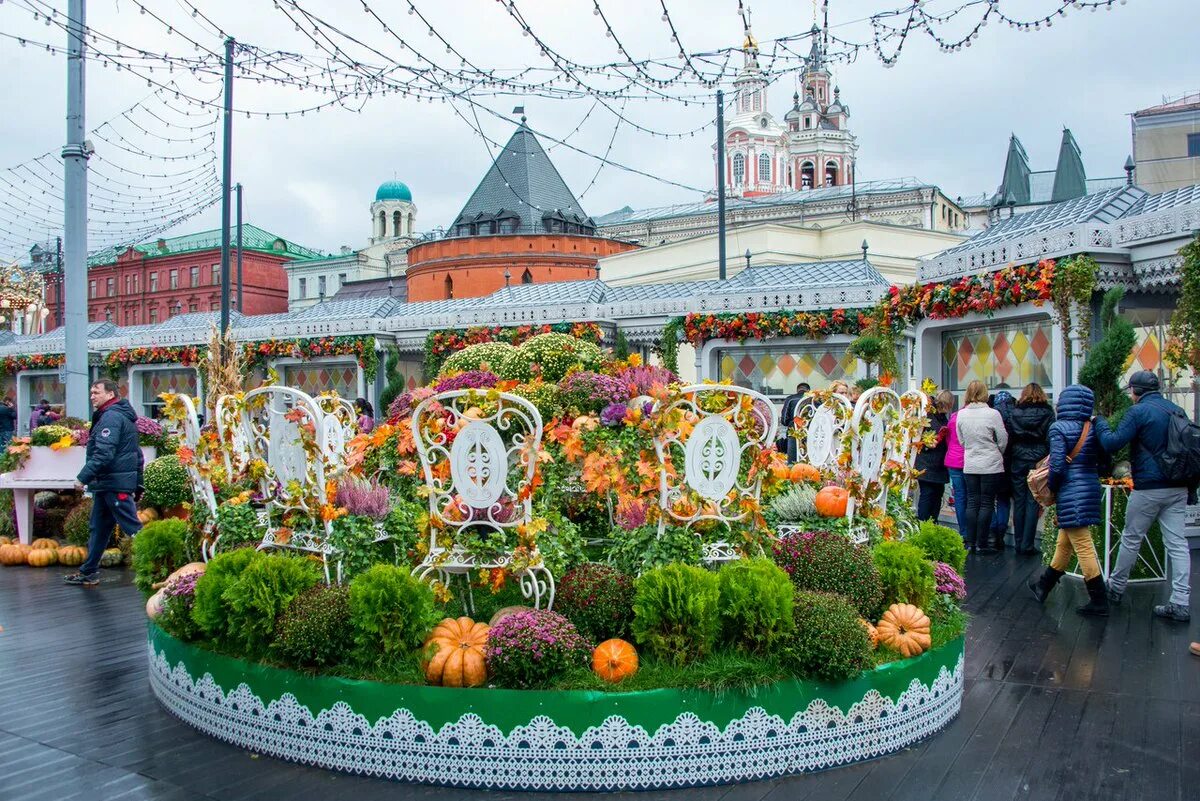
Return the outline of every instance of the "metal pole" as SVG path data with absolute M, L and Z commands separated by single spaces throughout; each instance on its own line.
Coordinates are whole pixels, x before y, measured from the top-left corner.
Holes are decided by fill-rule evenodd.
M 230 284 L 231 276 L 230 253 L 231 200 L 230 196 L 231 182 L 232 117 L 233 107 L 233 59 L 235 43 L 234 38 L 230 37 L 225 40 L 225 76 L 223 164 L 222 173 L 221 244 L 221 307 L 220 330 L 223 337 L 228 331 L 230 318 Z
M 65 270 L 61 296 L 68 305 L 65 316 L 65 343 L 66 371 L 65 406 L 67 415 L 85 419 L 89 416 L 88 331 L 86 284 L 87 266 L 87 162 L 92 148 L 85 140 L 85 63 L 84 56 L 86 27 L 85 0 L 68 0 L 68 53 L 66 143 L 61 152 L 64 163 L 64 252 Z
M 242 259 L 243 237 L 243 219 L 242 210 L 243 190 L 241 182 L 236 185 L 236 214 L 237 246 L 236 271 L 237 279 L 237 310 L 244 315 L 243 298 L 243 263 Z
M 55 312 L 55 327 L 60 327 L 63 325 L 64 303 L 64 297 L 63 293 L 64 285 L 63 262 L 63 241 L 61 236 L 56 238 L 56 260 L 57 272 L 56 276 L 57 292 L 57 300 Z
M 725 193 L 724 189 L 725 179 L 725 143 L 723 101 L 724 96 L 722 90 L 718 90 L 716 95 L 717 101 L 717 169 L 718 235 L 719 279 L 726 280 Z

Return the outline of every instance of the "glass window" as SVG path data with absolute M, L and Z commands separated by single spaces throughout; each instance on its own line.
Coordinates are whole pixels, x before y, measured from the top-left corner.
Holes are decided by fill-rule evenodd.
M 740 152 L 733 155 L 732 164 L 732 176 L 734 186 L 741 186 L 745 181 L 745 157 Z
M 158 290 L 158 275 L 157 271 L 149 274 L 149 291 L 152 293 L 156 293 Z
M 213 264 L 211 267 L 211 284 L 215 286 L 220 284 L 220 264 Z
M 770 156 L 766 153 L 761 153 L 758 159 L 758 178 L 759 182 L 768 183 L 771 181 L 771 169 L 772 165 Z
M 116 295 L 115 284 L 115 277 L 110 277 L 106 279 L 106 295 L 110 297 Z
M 972 380 L 982 380 L 989 388 L 1020 388 L 1031 382 L 1039 383 L 1048 394 L 1053 392 L 1053 329 L 1049 319 L 1010 322 L 942 332 L 942 383 L 948 389 L 961 393 Z
M 169 273 L 169 288 L 173 290 L 178 288 L 178 270 L 172 269 Z
M 194 266 L 190 268 L 190 274 L 191 286 L 195 287 L 200 285 L 200 270 L 199 266 Z
M 326 294 L 327 290 L 327 280 L 326 276 L 320 276 L 318 279 L 318 292 L 319 296 L 323 298 Z
M 89 298 L 95 298 L 97 291 L 97 282 L 94 280 L 89 280 Z
M 192 369 L 157 369 L 141 371 L 140 375 L 141 385 L 141 410 L 144 417 L 159 418 L 164 404 L 160 396 L 164 393 L 181 394 L 195 397 L 197 390 L 196 371 Z
M 738 347 L 718 350 L 716 356 L 720 379 L 773 396 L 785 396 L 793 392 L 798 383 L 807 382 L 815 389 L 825 389 L 835 380 L 855 381 L 866 376 L 865 369 L 857 358 L 847 353 L 848 344 L 821 344 L 768 347 Z
M 301 277 L 298 282 L 298 298 L 303 299 L 307 297 L 307 278 Z
M 193 302 L 189 304 L 189 312 L 197 312 L 199 307 L 197 303 Z
M 149 310 L 149 323 L 158 323 L 158 311 L 156 307 L 151 306 Z
M 1200 133 L 1191 133 L 1187 135 L 1187 143 L 1188 157 L 1200 157 Z
M 131 274 L 124 277 L 124 290 L 125 294 L 131 294 L 132 278 Z
M 347 280 L 347 274 L 345 273 L 338 274 L 337 288 L 339 289 L 344 286 Z

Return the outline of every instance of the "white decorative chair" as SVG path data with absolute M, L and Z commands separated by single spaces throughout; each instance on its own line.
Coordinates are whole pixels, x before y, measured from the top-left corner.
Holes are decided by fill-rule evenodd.
M 322 424 L 325 429 L 323 452 L 326 473 L 329 478 L 336 478 L 346 471 L 345 458 L 346 445 L 358 432 L 357 418 L 353 404 L 334 393 L 324 393 L 314 399 L 323 416 Z
M 734 523 L 747 521 L 760 500 L 762 476 L 757 475 L 743 483 L 740 469 L 745 458 L 757 459 L 762 452 L 775 449 L 777 421 L 773 405 L 764 395 L 749 389 L 727 385 L 691 385 L 680 388 L 679 395 L 654 412 L 661 416 L 677 411 L 694 424 L 689 428 L 672 427 L 655 438 L 655 449 L 659 464 L 659 537 L 663 535 L 667 524 L 673 522 L 686 530 L 706 521 L 712 521 L 729 531 Z M 702 559 L 707 565 L 739 559 L 738 548 L 723 537 L 714 541 L 702 542 Z M 682 463 L 682 472 L 676 468 L 677 460 Z M 748 508 L 743 502 L 748 500 L 755 502 Z
M 552 607 L 555 593 L 554 577 L 542 562 L 536 545 L 515 564 L 513 549 L 481 557 L 469 553 L 464 543 L 466 533 L 512 535 L 532 521 L 532 494 L 543 430 L 542 418 L 534 405 L 523 398 L 502 391 L 484 400 L 480 391 L 456 390 L 437 394 L 419 403 L 411 418 L 412 436 L 421 462 L 428 495 L 431 525 L 428 555 L 412 571 L 421 581 L 435 578 L 447 585 L 451 577 L 479 569 L 513 569 L 525 597 L 532 599 L 535 607 Z M 467 607 L 473 608 L 468 582 Z
M 199 467 L 198 460 L 213 458 L 212 454 L 203 453 L 199 420 L 195 405 L 191 398 L 182 394 L 175 397 L 183 410 L 181 421 L 183 443 L 193 451 L 193 459 L 185 466 L 187 471 L 192 488 L 194 503 L 203 505 L 207 511 L 207 517 L 202 531 L 201 550 L 202 560 L 206 562 L 215 555 L 219 535 L 215 538 L 211 537 L 216 522 L 217 504 L 211 480 L 203 474 Z
M 242 399 L 237 395 L 222 395 L 217 399 L 214 414 L 226 471 L 226 477 L 229 482 L 237 481 L 243 476 L 249 462 L 249 446 L 241 425 L 241 407 Z
M 862 505 L 875 507 L 882 511 L 886 508 L 888 488 L 882 479 L 884 463 L 891 455 L 892 449 L 889 443 L 889 427 L 895 425 L 900 413 L 900 397 L 889 387 L 875 386 L 862 393 L 855 406 L 850 431 L 853 439 L 851 444 L 852 466 L 868 492 Z M 853 530 L 853 521 L 858 505 L 852 492 L 847 507 L 847 516 Z
M 329 558 L 335 551 L 330 543 L 331 523 L 322 519 L 322 507 L 326 501 L 326 475 L 325 470 L 326 434 L 325 415 L 311 396 L 297 389 L 280 386 L 264 386 L 246 393 L 239 405 L 240 421 L 238 430 L 248 449 L 248 468 L 260 461 L 265 467 L 258 479 L 260 493 L 266 501 L 258 516 L 264 532 L 259 548 L 286 548 L 318 554 L 324 564 L 326 581 L 330 581 Z M 317 528 L 288 530 L 276 527 L 273 517 L 295 511 L 303 518 L 312 521 Z
M 831 469 L 835 467 L 842 448 L 843 440 L 850 428 L 854 407 L 846 396 L 839 394 L 830 394 L 823 398 L 817 393 L 809 392 L 799 406 L 793 435 L 796 439 L 799 461 L 808 463 L 820 469 Z

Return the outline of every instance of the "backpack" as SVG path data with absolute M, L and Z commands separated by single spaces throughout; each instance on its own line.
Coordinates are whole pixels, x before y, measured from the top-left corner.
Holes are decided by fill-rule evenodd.
M 1054 505 L 1056 501 L 1056 494 L 1049 486 L 1050 469 L 1049 464 L 1049 455 L 1041 459 L 1035 467 L 1030 470 L 1027 476 L 1027 485 L 1032 496 L 1041 506 L 1046 507 Z M 1085 422 L 1079 438 L 1072 450 L 1065 458 L 1068 466 L 1082 449 L 1090 432 L 1091 420 Z
M 1165 479 L 1172 482 L 1193 482 L 1200 477 L 1200 426 L 1192 422 L 1180 411 L 1172 409 L 1168 421 L 1165 447 L 1161 453 L 1157 455 L 1157 461 Z

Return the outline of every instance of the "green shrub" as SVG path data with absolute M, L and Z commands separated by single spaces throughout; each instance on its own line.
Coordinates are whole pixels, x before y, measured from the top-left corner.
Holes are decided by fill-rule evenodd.
M 511 392 L 527 400 L 535 406 L 545 422 L 563 415 L 563 400 L 560 388 L 555 383 L 535 382 L 519 384 Z
M 500 372 L 501 366 L 509 355 L 517 349 L 508 343 L 498 342 L 486 342 L 468 346 L 450 355 L 442 365 L 439 374 L 443 376 L 450 373 L 487 369 L 504 377 Z
M 908 537 L 906 541 L 920 548 L 928 560 L 935 562 L 943 562 L 950 565 L 959 573 L 963 571 L 966 560 L 966 550 L 961 536 L 953 529 L 924 520 L 920 525 L 918 532 Z
M 143 500 L 147 505 L 163 508 L 171 508 L 192 500 L 192 492 L 188 472 L 176 455 L 159 456 L 145 466 L 143 480 L 145 491 Z
M 620 570 L 631 575 L 637 575 L 652 569 L 678 563 L 694 565 L 700 565 L 702 554 L 701 540 L 694 533 L 681 527 L 668 525 L 660 537 L 657 525 L 649 524 L 620 534 L 607 552 L 607 560 Z M 610 526 L 605 518 L 606 530 Z
M 793 599 L 794 589 L 787 573 L 766 558 L 732 561 L 718 571 L 719 591 L 719 612 L 723 640 L 745 651 L 759 653 L 768 652 L 790 632 L 793 626 Z
M 290 667 L 302 669 L 327 668 L 341 663 L 353 648 L 353 630 L 350 624 L 349 587 L 343 586 L 330 586 L 319 584 L 296 596 L 278 618 L 272 652 L 282 663 Z
M 659 659 L 680 665 L 704 656 L 713 649 L 719 626 L 719 582 L 715 574 L 700 568 L 681 564 L 670 564 L 643 574 L 636 582 L 632 631 L 635 640 Z
M 563 379 L 571 368 L 577 366 L 583 370 L 595 370 L 603 364 L 603 351 L 596 345 L 566 334 L 554 333 L 544 333 L 530 338 L 518 348 L 519 358 L 508 357 L 501 369 L 501 377 L 526 381 L 538 376 L 547 382 L 557 382 Z
M 919 547 L 908 542 L 886 541 L 873 548 L 873 559 L 883 584 L 885 606 L 897 603 L 911 603 L 925 610 L 932 601 L 936 591 L 933 565 Z
M 419 501 L 393 497 L 391 509 L 384 519 L 384 532 L 389 538 L 385 546 L 390 545 L 394 550 L 394 556 L 399 563 L 406 562 L 409 553 L 416 548 L 420 534 L 419 518 L 426 512 L 427 507 Z
M 87 547 L 90 539 L 90 518 L 92 507 L 92 497 L 85 497 L 73 506 L 64 520 L 63 527 L 63 534 L 68 544 Z
M 775 545 L 773 551 L 774 560 L 790 577 L 796 590 L 803 590 L 840 593 L 848 598 L 862 617 L 873 620 L 879 616 L 884 598 L 884 586 L 869 549 L 855 545 L 842 533 L 817 530 L 783 536 Z
M 265 654 L 273 639 L 276 619 L 296 597 L 322 580 L 322 572 L 317 564 L 306 557 L 272 553 L 252 561 L 224 591 L 228 620 L 223 645 L 248 658 L 259 658 Z
M 350 615 L 359 657 L 364 663 L 381 667 L 409 658 L 421 647 L 428 633 L 437 621 L 432 590 L 428 585 L 415 579 L 408 570 L 383 564 L 373 567 L 356 577 L 350 584 Z
M 240 549 L 221 553 L 208 562 L 205 573 L 196 584 L 194 605 L 192 613 L 193 618 L 203 633 L 212 640 L 219 641 L 223 639 L 229 627 L 228 603 L 225 598 L 225 591 L 234 584 L 251 562 L 265 557 L 263 553 L 250 549 Z
M 256 545 L 261 542 L 263 533 L 259 528 L 257 511 L 250 504 L 225 502 L 218 505 L 217 509 L 215 530 L 220 539 L 220 548 L 225 549 L 246 545 Z
M 186 521 L 177 519 L 167 519 L 150 522 L 144 526 L 133 541 L 133 564 L 136 586 L 147 596 L 154 592 L 152 585 L 164 580 L 175 570 L 188 562 L 187 539 L 189 535 L 189 528 Z
M 579 565 L 564 575 L 558 582 L 555 600 L 555 609 L 564 615 L 577 627 L 581 634 L 596 643 L 612 638 L 628 638 L 630 623 L 633 616 L 634 578 L 608 565 L 590 562 Z
M 7 536 L 14 539 L 17 536 L 14 504 L 14 496 L 12 490 L 0 490 L 0 536 Z
M 862 673 L 872 665 L 872 652 L 866 631 L 860 622 L 857 610 L 844 596 L 830 593 L 797 590 L 795 594 L 794 615 L 795 630 L 789 646 L 782 651 L 782 660 L 798 677 L 831 682 L 850 680 Z

